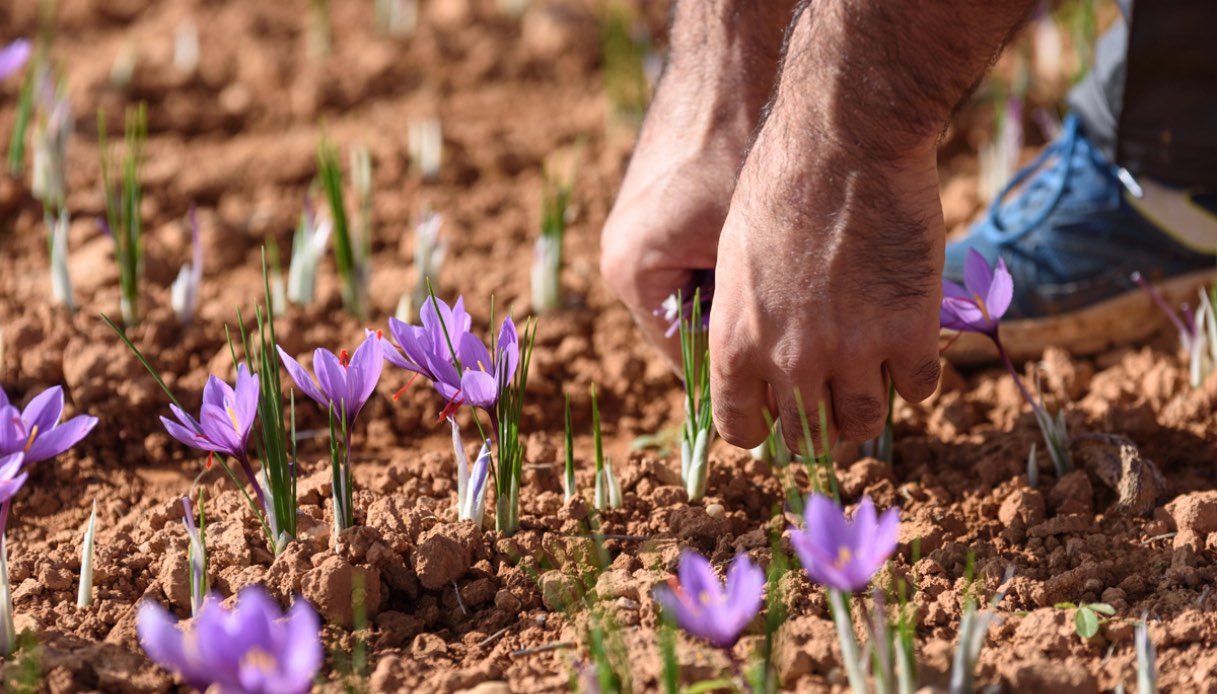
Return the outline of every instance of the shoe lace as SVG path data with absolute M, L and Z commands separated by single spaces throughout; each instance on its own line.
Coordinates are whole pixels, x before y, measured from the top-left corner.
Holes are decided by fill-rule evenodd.
M 1056 140 L 1044 148 L 1032 162 L 1018 172 L 995 198 L 988 211 L 988 223 L 985 227 L 986 238 L 995 244 L 1008 245 L 1018 240 L 1043 223 L 1062 199 L 1067 188 L 1067 183 L 1073 167 L 1074 154 L 1079 136 L 1078 118 L 1071 113 L 1064 121 L 1061 134 Z M 1039 173 L 1046 163 L 1055 158 L 1052 169 L 1034 178 L 1018 196 L 1006 203 L 1006 199 L 1012 191 L 1020 187 L 1034 174 Z M 1026 208 L 1034 201 L 1042 199 L 1047 194 L 1047 203 L 1041 205 L 1035 214 L 1028 216 L 1024 214 Z

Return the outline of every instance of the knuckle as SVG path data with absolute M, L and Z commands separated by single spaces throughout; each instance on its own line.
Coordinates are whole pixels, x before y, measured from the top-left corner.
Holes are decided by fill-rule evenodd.
M 843 436 L 853 440 L 862 440 L 874 437 L 881 433 L 884 423 L 885 408 L 880 400 L 870 395 L 860 394 L 848 394 L 842 397 L 835 412 L 836 423 Z
M 908 374 L 907 385 L 911 392 L 901 394 L 910 400 L 915 402 L 923 400 L 931 395 L 938 387 L 941 374 L 941 364 L 937 355 L 925 359 L 916 364 Z

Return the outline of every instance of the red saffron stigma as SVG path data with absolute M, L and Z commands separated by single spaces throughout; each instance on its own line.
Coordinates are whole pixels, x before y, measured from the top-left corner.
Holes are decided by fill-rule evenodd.
M 214 451 L 209 451 L 206 462 L 205 468 L 209 470 L 212 468 L 214 460 Z
M 394 401 L 398 401 L 400 397 L 410 386 L 417 378 L 420 375 L 416 372 L 409 380 L 392 398 Z
M 339 360 L 341 365 L 346 369 L 349 365 L 350 357 L 346 349 L 341 349 L 339 353 Z
M 456 412 L 463 403 L 460 399 L 461 392 L 459 390 L 440 412 L 437 422 L 442 422 Z
M 383 339 L 383 330 L 379 329 L 375 332 L 377 339 Z

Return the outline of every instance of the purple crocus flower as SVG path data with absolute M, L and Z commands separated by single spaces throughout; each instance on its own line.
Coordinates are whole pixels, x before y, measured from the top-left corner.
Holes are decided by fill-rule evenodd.
M 343 419 L 347 432 L 377 385 L 385 359 L 381 334 L 369 331 L 352 357 L 343 349 L 336 355 L 322 348 L 315 349 L 313 364 L 317 379 L 316 385 L 306 370 L 280 347 L 276 346 L 281 360 L 293 381 L 305 394 L 326 409 L 333 408 L 336 417 Z
M 943 280 L 943 298 L 940 310 L 940 327 L 952 330 L 985 334 L 996 339 L 998 322 L 1009 308 L 1013 294 L 1013 281 L 1003 259 L 999 258 L 995 268 L 991 269 L 984 257 L 974 249 L 970 249 L 964 265 L 964 288 L 948 280 Z
M 895 508 L 889 509 L 878 519 L 873 503 L 869 497 L 864 497 L 852 519 L 847 519 L 843 511 L 835 502 L 820 494 L 813 494 L 805 510 L 805 528 L 791 531 L 791 541 L 808 575 L 813 581 L 837 590 L 854 592 L 866 586 L 875 572 L 882 566 L 896 549 L 899 523 L 899 511 Z
M 235 609 L 224 608 L 216 595 L 209 596 L 193 623 L 178 629 L 175 618 L 157 603 L 146 600 L 140 605 L 137 616 L 137 630 L 140 642 L 148 656 L 159 665 L 178 674 L 186 684 L 201 691 L 218 691 L 227 694 L 303 694 L 311 689 L 313 678 L 321 666 L 323 653 L 319 632 L 320 624 L 317 614 L 304 600 L 295 600 L 286 617 L 261 587 L 251 586 L 241 590 Z
M 20 452 L 0 456 L 0 504 L 6 504 L 13 498 L 23 485 L 28 477 L 28 473 L 23 471 L 24 455 Z M 0 535 L 3 535 L 3 528 L 0 524 Z
M 660 308 L 653 311 L 653 315 L 661 317 L 669 323 L 664 335 L 668 339 L 679 331 L 682 320 L 691 322 L 695 306 L 694 295 L 689 293 L 682 303 L 677 294 L 671 294 L 665 299 Z M 700 307 L 701 325 L 691 327 L 696 330 L 709 330 L 710 310 L 714 292 L 713 275 L 711 271 L 696 294 L 699 299 Z
M 0 457 L 16 452 L 24 452 L 24 463 L 28 464 L 42 461 L 59 455 L 85 437 L 96 426 L 97 418 L 86 415 L 79 415 L 63 423 L 59 422 L 64 406 L 62 387 L 54 386 L 34 397 L 21 412 L 11 404 L 4 390 L 0 387 Z
M 500 384 L 510 382 L 515 374 L 519 359 L 518 333 L 513 321 L 507 317 L 502 324 L 493 357 L 480 339 L 470 333 L 463 336 L 458 353 L 463 370 L 460 380 L 459 400 L 493 413 L 497 404 Z
M 32 52 L 32 45 L 27 39 L 17 39 L 4 48 L 0 50 L 0 79 L 4 79 L 21 68 L 29 58 Z
M 450 308 L 443 300 L 426 301 L 419 311 L 421 327 L 407 324 L 393 317 L 389 318 L 389 331 L 400 347 L 400 351 L 392 348 L 385 350 L 384 355 L 389 362 L 401 368 L 423 376 L 432 381 L 444 397 L 450 400 L 459 389 L 459 375 L 453 363 L 451 352 L 460 346 L 465 335 L 469 333 L 471 326 L 471 318 L 464 308 L 463 296 Z
M 509 317 L 503 321 L 494 354 L 470 331 L 471 319 L 464 309 L 463 296 L 451 309 L 442 301 L 427 301 L 420 311 L 421 327 L 409 325 L 394 318 L 389 318 L 389 330 L 402 349 L 385 349 L 385 357 L 390 363 L 429 379 L 447 403 L 439 419 L 450 417 L 461 405 L 467 403 L 485 410 L 493 416 L 498 397 L 499 384 L 513 379 L 519 360 L 518 331 Z M 453 349 L 458 360 L 453 361 Z
M 268 509 L 266 498 L 253 470 L 247 450 L 247 440 L 257 414 L 260 389 L 258 378 L 252 374 L 245 364 L 238 364 L 235 389 L 213 375 L 209 376 L 203 392 L 203 403 L 198 420 L 173 403 L 169 406 L 179 422 L 174 422 L 161 415 L 160 420 L 172 437 L 189 447 L 234 458 L 240 463 L 264 510 Z
M 734 645 L 743 630 L 760 609 L 765 581 L 764 573 L 742 553 L 734 559 L 727 572 L 725 590 L 708 561 L 700 555 L 687 551 L 682 554 L 678 571 L 679 580 L 671 579 L 669 585 L 656 588 L 654 597 L 682 628 L 720 648 L 728 649 Z

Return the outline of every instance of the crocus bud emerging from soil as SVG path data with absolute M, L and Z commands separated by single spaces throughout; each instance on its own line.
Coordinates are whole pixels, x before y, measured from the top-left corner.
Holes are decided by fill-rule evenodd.
M 319 618 L 307 602 L 297 598 L 286 617 L 260 586 L 251 586 L 241 590 L 235 609 L 224 608 L 216 596 L 208 596 L 197 618 L 180 629 L 174 618 L 160 605 L 146 599 L 140 606 L 137 617 L 137 630 L 142 647 L 154 662 L 179 675 L 187 685 L 206 692 L 214 685 L 218 691 L 245 694 L 303 694 L 311 689 L 312 681 L 322 662 L 323 652 L 319 634 Z
M 305 209 L 301 216 L 301 220 L 293 239 L 291 260 L 289 265 L 286 296 L 294 304 L 305 305 L 313 302 L 315 294 L 315 272 L 320 259 L 324 254 L 333 225 L 329 219 L 319 219 L 313 212 L 311 204 L 306 200 Z
M 943 298 L 940 310 L 940 322 L 942 328 L 964 332 L 974 332 L 988 335 L 996 340 L 998 322 L 1009 308 L 1013 294 L 1013 280 L 1002 259 L 998 258 L 995 268 L 991 268 L 983 256 L 976 250 L 970 249 L 964 267 L 964 287 L 943 279 Z
M 203 256 L 197 216 L 197 211 L 192 207 L 189 214 L 192 240 L 192 262 L 184 265 L 181 269 L 171 288 L 171 301 L 175 314 L 180 322 L 185 325 L 191 322 L 197 303 L 198 292 L 201 281 Z
M 17 39 L 7 46 L 0 50 L 0 79 L 3 79 L 21 68 L 29 58 L 32 52 L 32 45 L 27 39 Z
M 50 260 L 53 298 L 70 312 L 75 312 L 75 307 L 70 276 L 67 262 L 68 256 L 68 236 L 69 216 L 66 210 L 62 210 L 57 217 L 47 216 L 46 221 L 50 227 L 51 243 L 51 256 Z
M 59 455 L 85 437 L 97 423 L 97 418 L 81 414 L 63 423 L 59 422 L 64 403 L 62 388 L 56 385 L 33 398 L 23 411 L 18 412 L 17 408 L 11 405 L 5 392 L 0 387 L 0 457 L 19 452 L 24 453 L 24 464 L 39 462 Z
M 732 648 L 742 631 L 758 612 L 761 606 L 765 580 L 764 573 L 743 554 L 736 557 L 728 569 L 725 587 L 718 579 L 708 561 L 696 553 L 686 552 L 682 555 L 678 571 L 679 579 L 671 585 L 656 587 L 655 598 L 683 629 L 721 648 Z
M 829 498 L 813 493 L 805 510 L 805 527 L 791 532 L 791 541 L 807 574 L 812 580 L 829 588 L 850 592 L 863 589 L 896 549 L 899 523 L 899 511 L 893 507 L 877 518 L 873 503 L 869 497 L 864 497 L 852 519 L 846 518 L 843 510 Z

